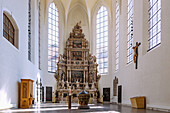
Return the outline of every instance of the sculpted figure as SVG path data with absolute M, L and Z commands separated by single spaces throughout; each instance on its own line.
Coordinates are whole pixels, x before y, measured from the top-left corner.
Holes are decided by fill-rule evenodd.
M 58 58 L 58 62 L 61 62 L 63 59 L 63 55 L 61 53 Z
M 136 46 L 133 47 L 134 53 L 134 55 L 133 58 L 135 64 L 137 59 L 138 54 L 137 50 L 141 43 L 136 42 Z
M 96 56 L 93 56 L 93 61 L 96 62 Z
M 98 75 L 97 78 L 97 82 L 100 80 L 101 76 L 102 75 Z
M 81 28 L 80 23 L 81 25 L 81 21 L 78 23 L 77 23 L 75 27 L 77 28 L 75 29 L 80 29 Z
M 115 75 L 115 78 L 113 82 L 114 82 L 114 90 L 113 95 L 116 96 L 117 96 L 117 89 L 118 79 Z

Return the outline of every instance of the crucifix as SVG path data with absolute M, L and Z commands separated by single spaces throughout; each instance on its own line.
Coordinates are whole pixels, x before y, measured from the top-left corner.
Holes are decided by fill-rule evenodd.
M 136 68 L 137 70 L 137 66 L 138 56 L 138 47 L 139 47 L 141 43 L 139 42 L 140 43 L 136 42 L 136 46 L 133 47 L 134 53 L 133 59 L 135 64 L 136 64 Z

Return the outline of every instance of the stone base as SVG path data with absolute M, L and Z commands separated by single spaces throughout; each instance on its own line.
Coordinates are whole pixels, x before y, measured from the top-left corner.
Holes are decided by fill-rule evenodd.
M 79 106 L 78 109 L 90 109 L 90 107 L 88 106 Z
M 114 103 L 118 103 L 118 97 L 117 96 L 113 96 L 112 102 Z

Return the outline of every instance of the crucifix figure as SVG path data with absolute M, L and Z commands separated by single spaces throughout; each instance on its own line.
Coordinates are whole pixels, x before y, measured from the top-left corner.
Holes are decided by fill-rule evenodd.
M 139 47 L 141 43 L 139 42 L 140 43 L 136 42 L 136 46 L 133 47 L 134 52 L 134 56 L 133 57 L 134 63 L 136 63 L 136 68 L 137 70 L 137 66 L 138 54 L 138 47 Z

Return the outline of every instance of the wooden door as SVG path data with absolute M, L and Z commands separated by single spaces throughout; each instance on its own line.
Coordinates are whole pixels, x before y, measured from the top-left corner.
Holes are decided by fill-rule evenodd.
M 122 101 L 122 86 L 120 84 L 118 87 L 118 103 L 121 103 Z
M 51 102 L 52 102 L 52 87 L 46 87 L 46 101 Z
M 110 103 L 110 88 L 103 88 L 103 94 L 104 98 L 103 96 L 103 101 L 109 101 Z
M 42 85 L 42 102 L 44 102 L 44 87 Z

